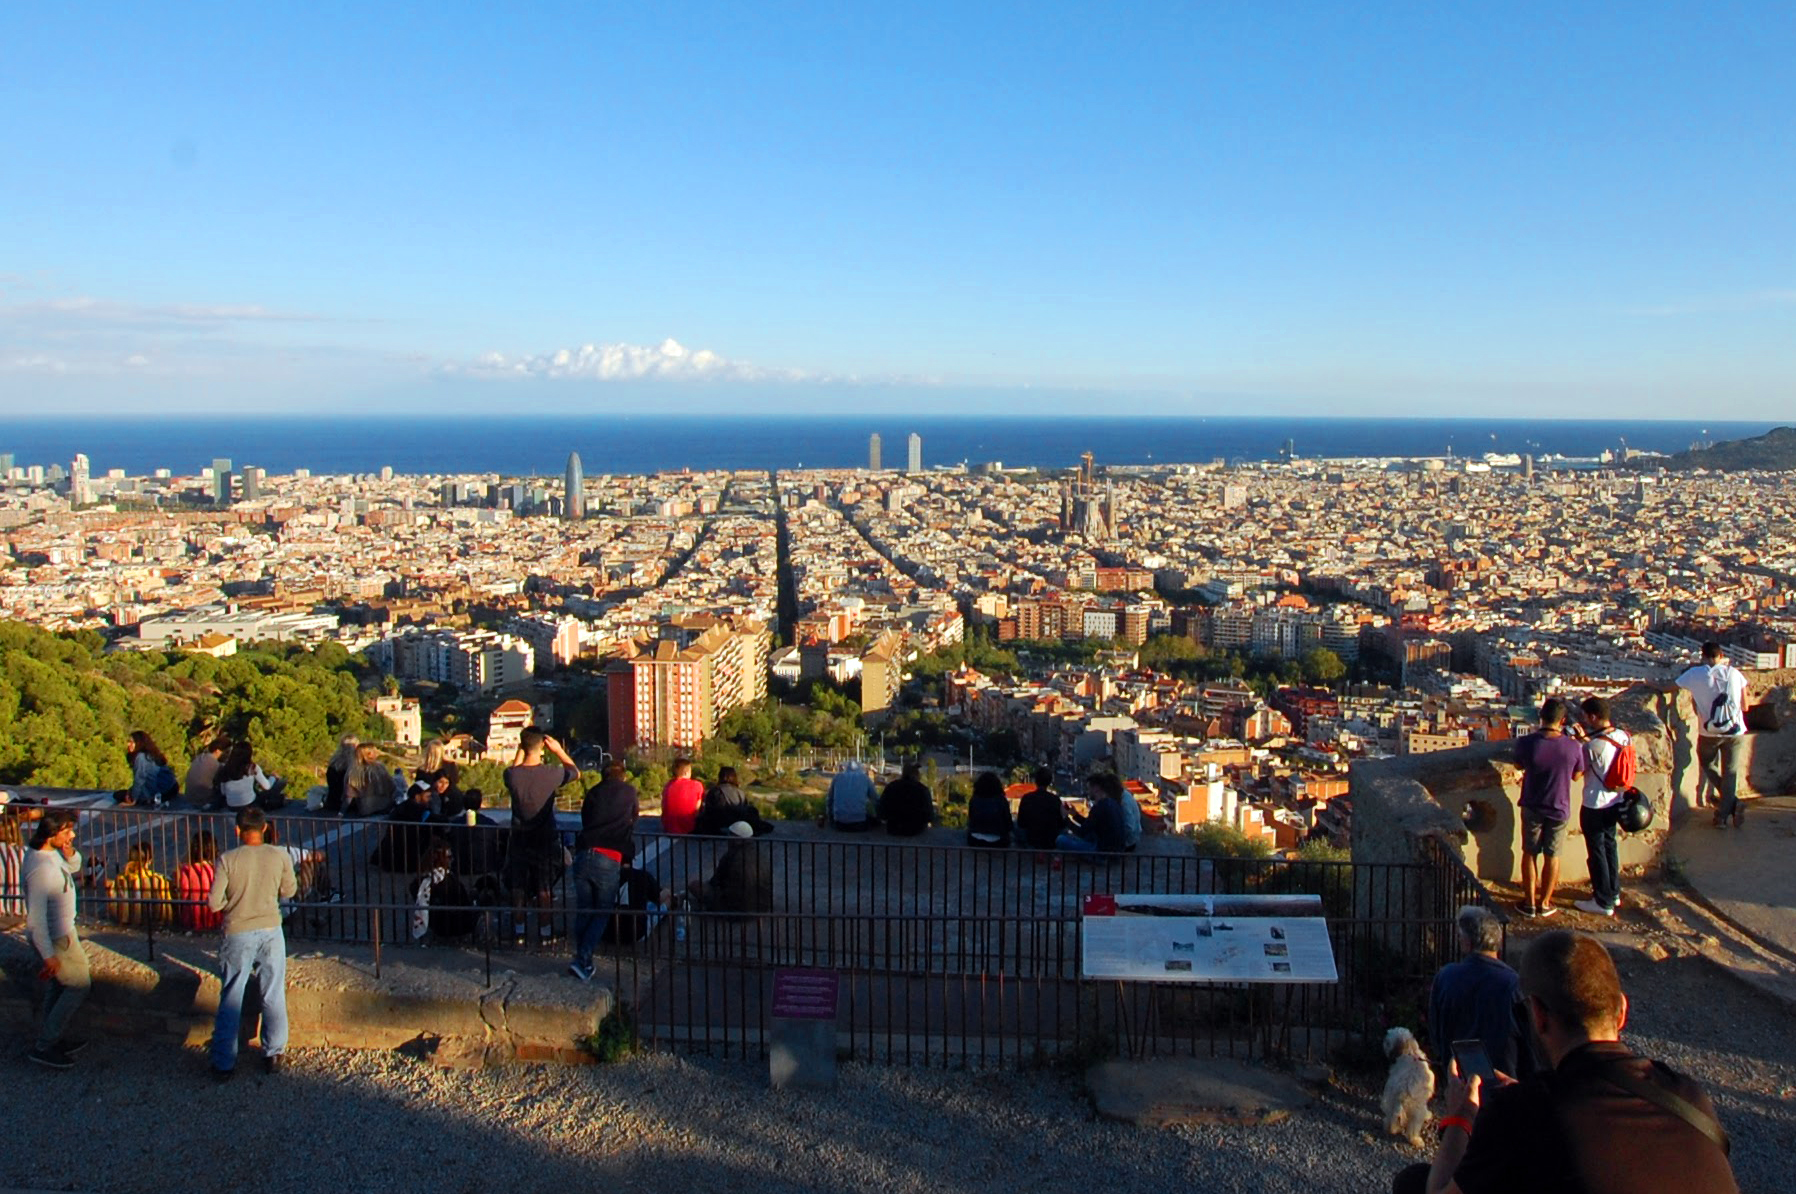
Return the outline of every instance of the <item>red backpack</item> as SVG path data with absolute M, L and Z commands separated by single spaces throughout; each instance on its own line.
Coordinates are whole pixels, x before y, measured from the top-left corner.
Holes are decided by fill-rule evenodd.
M 1613 736 L 1617 731 L 1612 727 L 1597 735 L 1616 748 L 1603 777 L 1603 787 L 1608 791 L 1625 791 L 1635 786 L 1637 771 L 1637 758 L 1631 738 L 1624 730 L 1620 732 L 1622 736 L 1620 742 Z

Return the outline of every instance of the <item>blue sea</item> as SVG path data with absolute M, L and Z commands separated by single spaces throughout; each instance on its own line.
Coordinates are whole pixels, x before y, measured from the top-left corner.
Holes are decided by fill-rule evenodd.
M 1302 457 L 1480 455 L 1491 452 L 1588 457 L 1625 444 L 1634 449 L 1675 453 L 1699 441 L 1719 441 L 1763 434 L 1773 423 L 1639 421 L 1169 417 L 1141 418 L 954 418 L 871 415 L 862 418 L 594 417 L 251 420 L 202 419 L 17 421 L 0 426 L 0 453 L 12 453 L 16 465 L 63 463 L 85 451 L 96 476 L 116 467 L 136 476 L 161 468 L 191 476 L 220 456 L 279 475 L 304 467 L 316 473 L 369 473 L 388 465 L 400 473 L 495 473 L 518 476 L 559 474 L 570 451 L 579 451 L 587 475 L 709 468 L 764 469 L 865 466 L 870 433 L 881 434 L 885 468 L 904 467 L 908 434 L 921 435 L 924 465 L 999 462 L 1008 466 L 1067 467 L 1089 450 L 1102 465 L 1273 460 L 1288 439 Z

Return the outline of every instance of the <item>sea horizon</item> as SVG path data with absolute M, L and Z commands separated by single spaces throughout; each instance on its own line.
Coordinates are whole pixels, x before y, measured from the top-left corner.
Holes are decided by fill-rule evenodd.
M 176 475 L 195 475 L 218 456 L 277 475 L 303 468 L 317 474 L 374 473 L 387 466 L 402 474 L 555 475 L 571 450 L 579 452 L 587 475 L 652 473 L 674 470 L 840 468 L 867 467 L 869 435 L 881 434 L 883 468 L 903 469 L 911 432 L 922 436 L 923 466 L 996 463 L 1025 468 L 1071 467 L 1089 450 L 1101 465 L 1139 466 L 1276 460 L 1289 442 L 1297 457 L 1320 459 L 1508 455 L 1586 459 L 1626 446 L 1637 451 L 1673 453 L 1699 443 L 1758 436 L 1778 423 L 1750 421 L 1234 416 L 1208 415 L 1026 416 L 742 416 L 607 413 L 590 415 L 284 417 L 210 416 L 13 419 L 0 429 L 0 453 L 12 453 L 15 465 L 66 463 L 78 452 L 87 454 L 96 476 L 116 467 L 138 476 L 166 467 Z

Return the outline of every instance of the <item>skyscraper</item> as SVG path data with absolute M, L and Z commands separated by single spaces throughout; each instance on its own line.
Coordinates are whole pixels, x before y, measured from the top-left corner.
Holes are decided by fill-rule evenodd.
M 247 466 L 241 471 L 242 487 L 242 497 L 245 502 L 258 499 L 261 495 L 261 484 L 265 474 L 262 468 L 255 466 Z
M 584 481 L 582 462 L 577 452 L 570 452 L 566 465 L 564 505 L 565 517 L 576 520 L 585 518 Z
M 908 464 L 907 471 L 911 473 L 920 473 L 922 469 L 922 439 L 919 433 L 912 432 L 908 438 Z
M 92 504 L 93 496 L 90 481 L 90 463 L 87 455 L 78 453 L 74 456 L 70 469 L 70 498 L 72 505 L 79 507 Z
M 870 435 L 869 440 L 869 462 L 868 467 L 870 471 L 879 471 L 882 465 L 881 452 L 882 441 L 880 436 L 877 432 Z
M 230 502 L 232 494 L 231 486 L 232 460 L 228 458 L 215 458 L 212 462 L 212 497 L 215 504 L 224 506 Z

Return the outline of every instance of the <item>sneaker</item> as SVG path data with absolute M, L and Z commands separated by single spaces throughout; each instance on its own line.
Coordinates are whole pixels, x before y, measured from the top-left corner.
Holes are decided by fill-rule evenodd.
M 1606 908 L 1595 901 L 1581 899 L 1574 902 L 1574 908 L 1582 912 L 1599 917 L 1612 917 L 1614 913 L 1613 909 Z
M 1526 903 L 1519 902 L 1515 905 L 1517 913 L 1522 917 L 1530 919 L 1535 918 L 1538 914 L 1538 910 L 1534 905 Z
M 1536 909 L 1535 914 L 1538 918 L 1549 918 L 1558 914 L 1559 909 L 1556 905 L 1547 904 Z
M 594 968 L 589 964 L 584 964 L 576 960 L 569 964 L 567 971 L 570 975 L 583 982 L 590 982 L 594 974 Z
M 57 1046 L 65 1056 L 73 1058 L 86 1049 L 88 1043 L 85 1039 L 65 1037 L 58 1041 Z
M 36 1064 L 52 1069 L 65 1070 L 73 1067 L 73 1061 L 63 1049 L 55 1044 L 45 1048 L 33 1048 L 27 1055 L 28 1060 Z
M 283 1055 L 276 1054 L 267 1056 L 262 1059 L 262 1068 L 264 1073 L 271 1075 L 277 1074 L 285 1070 L 286 1064 Z

